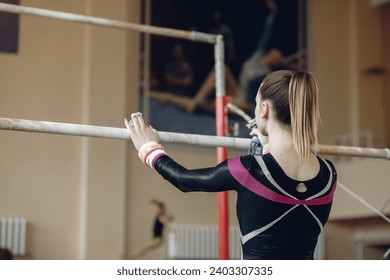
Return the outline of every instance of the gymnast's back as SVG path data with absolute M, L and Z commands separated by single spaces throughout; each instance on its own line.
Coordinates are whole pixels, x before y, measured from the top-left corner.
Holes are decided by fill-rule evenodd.
M 318 174 L 309 180 L 299 181 L 288 177 L 271 153 L 261 156 L 248 155 L 226 160 L 215 167 L 189 170 L 179 164 L 166 155 L 162 156 L 156 160 L 154 168 L 167 180 L 183 192 L 205 191 L 210 192 L 233 190 L 237 191 L 237 214 L 241 235 L 243 259 L 313 259 L 314 251 L 318 237 L 329 217 L 336 185 L 337 174 L 333 165 L 330 161 L 317 157 L 320 166 Z

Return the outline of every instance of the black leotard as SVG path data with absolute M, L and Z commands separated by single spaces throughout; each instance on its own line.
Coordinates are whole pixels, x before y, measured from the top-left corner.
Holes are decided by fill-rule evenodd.
M 192 170 L 188 170 L 174 161 L 169 156 L 163 155 L 156 160 L 154 167 L 163 177 L 183 192 L 201 191 L 214 192 L 233 190 L 237 191 L 237 214 L 240 229 L 243 259 L 313 259 L 314 251 L 318 237 L 328 219 L 330 213 L 337 176 L 334 166 L 330 161 L 319 158 L 320 166 L 320 171 L 313 179 L 305 181 L 297 181 L 287 176 L 271 154 L 260 156 L 247 155 L 226 160 L 214 167 Z M 295 187 L 302 182 L 308 189 L 304 192 L 298 192 Z
M 163 234 L 164 224 L 161 222 L 159 217 L 156 217 L 153 228 L 153 238 L 161 238 Z

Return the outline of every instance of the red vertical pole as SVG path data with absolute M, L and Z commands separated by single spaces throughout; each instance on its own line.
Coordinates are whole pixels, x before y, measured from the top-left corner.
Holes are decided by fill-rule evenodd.
M 227 136 L 227 100 L 225 92 L 225 76 L 224 53 L 224 44 L 222 35 L 217 35 L 214 47 L 215 61 L 215 71 L 216 77 L 215 81 L 216 95 L 216 131 L 217 136 Z M 219 259 L 224 260 L 229 259 L 229 233 L 228 196 L 228 192 L 218 193 L 218 215 L 219 225 L 218 229 L 219 239 Z M 224 147 L 217 147 L 217 159 L 218 163 L 226 159 L 227 159 L 227 149 Z
M 228 192 L 222 192 L 218 194 L 218 205 L 219 227 L 219 259 L 225 260 L 229 259 L 229 220 L 228 197 Z M 217 136 L 227 136 L 227 107 L 226 105 L 228 101 L 226 96 L 216 96 L 216 128 Z M 227 148 L 223 147 L 217 147 L 217 159 L 218 163 L 222 162 L 223 160 L 227 159 Z

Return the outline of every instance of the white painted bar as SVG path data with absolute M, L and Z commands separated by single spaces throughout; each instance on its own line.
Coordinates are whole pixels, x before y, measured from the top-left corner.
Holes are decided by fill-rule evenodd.
M 200 32 L 177 30 L 175 29 L 159 27 L 141 24 L 125 22 L 121 21 L 84 15 L 65 12 L 44 9 L 12 4 L 0 3 L 0 11 L 21 14 L 44 17 L 67 21 L 90 24 L 95 25 L 116 28 L 137 31 L 156 35 L 173 37 L 196 41 L 207 42 L 205 43 L 215 44 L 218 36 Z
M 56 134 L 91 137 L 116 139 L 123 140 L 130 140 L 131 138 L 129 131 L 125 128 L 119 128 L 98 126 L 90 125 L 76 124 L 53 122 L 21 119 L 0 118 L 0 129 L 5 130 L 10 130 Z M 246 149 L 249 147 L 250 139 L 240 138 L 234 138 L 203 135 L 167 132 L 159 131 L 159 135 L 162 142 L 182 144 L 188 144 L 207 147 L 215 147 L 220 146 L 239 149 Z
M 104 138 L 124 140 L 131 140 L 130 134 L 127 129 L 123 128 L 108 127 L 100 126 L 54 122 L 33 120 L 5 118 L 0 117 L 0 130 L 9 130 L 45 133 L 78 136 Z M 180 144 L 186 144 L 204 147 L 224 147 L 236 149 L 248 149 L 250 142 L 250 138 L 239 138 L 218 136 L 191 134 L 158 131 L 159 135 L 162 142 Z M 319 145 L 318 150 L 319 154 L 326 155 L 331 155 L 357 157 L 380 158 L 390 160 L 390 149 L 386 148 L 385 149 L 343 146 Z

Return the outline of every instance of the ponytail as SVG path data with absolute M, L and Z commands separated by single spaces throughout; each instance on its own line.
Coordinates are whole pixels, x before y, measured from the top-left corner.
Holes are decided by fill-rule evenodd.
M 312 75 L 306 72 L 295 72 L 291 77 L 289 85 L 288 93 L 290 108 L 291 125 L 292 129 L 292 135 L 294 147 L 298 154 L 301 160 L 307 159 L 313 149 L 314 153 L 317 154 L 318 148 L 318 139 L 317 135 L 319 122 L 320 122 L 319 101 L 317 85 Z

